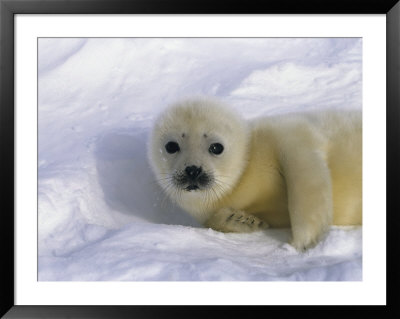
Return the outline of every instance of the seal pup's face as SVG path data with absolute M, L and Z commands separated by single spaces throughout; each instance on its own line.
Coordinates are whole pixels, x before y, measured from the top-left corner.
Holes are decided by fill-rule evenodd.
M 171 198 L 181 204 L 187 202 L 194 204 L 195 199 L 205 202 L 201 205 L 211 206 L 216 201 L 220 200 L 226 193 L 230 192 L 242 173 L 246 163 L 248 147 L 248 136 L 246 124 L 239 116 L 224 106 L 212 100 L 198 99 L 184 101 L 176 104 L 165 110 L 156 121 L 150 139 L 148 151 L 150 162 L 158 182 Z

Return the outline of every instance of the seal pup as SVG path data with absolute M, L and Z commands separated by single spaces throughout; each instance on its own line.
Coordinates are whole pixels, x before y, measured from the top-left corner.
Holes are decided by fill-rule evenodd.
M 178 102 L 164 110 L 156 120 L 150 135 L 148 150 L 149 161 L 157 180 L 169 197 L 205 226 L 224 232 L 250 232 L 272 227 L 291 227 L 292 237 L 291 243 L 297 250 L 304 250 L 316 244 L 326 232 L 330 225 L 360 225 L 362 221 L 362 128 L 361 111 L 328 110 L 288 114 L 262 118 L 247 122 L 221 102 L 205 97 Z

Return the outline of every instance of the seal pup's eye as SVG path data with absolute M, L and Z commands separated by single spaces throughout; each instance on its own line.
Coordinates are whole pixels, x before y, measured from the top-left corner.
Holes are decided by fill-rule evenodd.
M 166 151 L 171 154 L 174 153 L 175 153 L 180 150 L 179 144 L 175 142 L 171 141 L 169 142 L 165 145 L 165 147 Z
M 218 155 L 222 153 L 224 149 L 223 145 L 219 143 L 215 143 L 211 144 L 209 148 L 209 152 L 213 154 Z

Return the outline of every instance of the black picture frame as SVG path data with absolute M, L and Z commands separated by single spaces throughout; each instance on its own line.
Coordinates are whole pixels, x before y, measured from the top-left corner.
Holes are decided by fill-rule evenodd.
M 398 303 L 399 263 L 397 256 L 399 238 L 397 229 L 399 209 L 396 183 L 399 179 L 397 167 L 399 162 L 400 104 L 399 58 L 400 54 L 400 3 L 396 0 L 316 0 L 252 1 L 233 2 L 229 1 L 140 0 L 0 0 L 0 46 L 1 71 L 0 78 L 0 180 L 3 186 L 2 196 L 0 243 L 2 244 L 0 268 L 1 272 L 0 289 L 0 314 L 6 318 L 148 318 L 182 317 L 201 318 L 212 316 L 224 317 L 228 315 L 246 316 L 255 311 L 260 311 L 267 316 L 280 317 L 288 315 L 295 315 L 300 318 L 306 315 L 312 317 L 322 311 L 324 317 L 350 317 L 368 315 L 377 318 L 400 318 Z M 387 23 L 386 33 L 387 47 L 387 94 L 386 117 L 387 133 L 386 141 L 387 213 L 387 306 L 328 306 L 313 306 L 270 306 L 236 307 L 206 306 L 182 306 L 178 307 L 166 306 L 18 306 L 14 304 L 14 173 L 14 159 L 14 18 L 14 14 L 123 14 L 129 14 L 227 14 L 231 13 L 252 14 L 385 14 Z

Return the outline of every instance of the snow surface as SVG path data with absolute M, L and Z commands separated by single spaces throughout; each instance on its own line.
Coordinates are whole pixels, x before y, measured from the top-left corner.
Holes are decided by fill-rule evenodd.
M 287 243 L 290 237 L 290 229 L 271 229 L 250 234 L 224 234 L 202 227 L 166 197 L 155 182 L 146 159 L 146 143 L 149 130 L 156 115 L 169 104 L 184 97 L 202 95 L 218 97 L 248 118 L 303 109 L 333 107 L 362 109 L 362 40 L 354 38 L 255 38 L 251 39 L 219 38 L 136 38 L 106 39 L 98 38 L 41 38 L 39 42 L 39 67 L 38 72 L 39 94 L 39 144 L 38 277 L 41 281 L 97 281 L 110 280 L 133 281 L 290 281 L 304 280 L 321 281 L 362 281 L 362 227 L 332 227 L 328 235 L 320 244 L 304 253 L 299 253 Z

